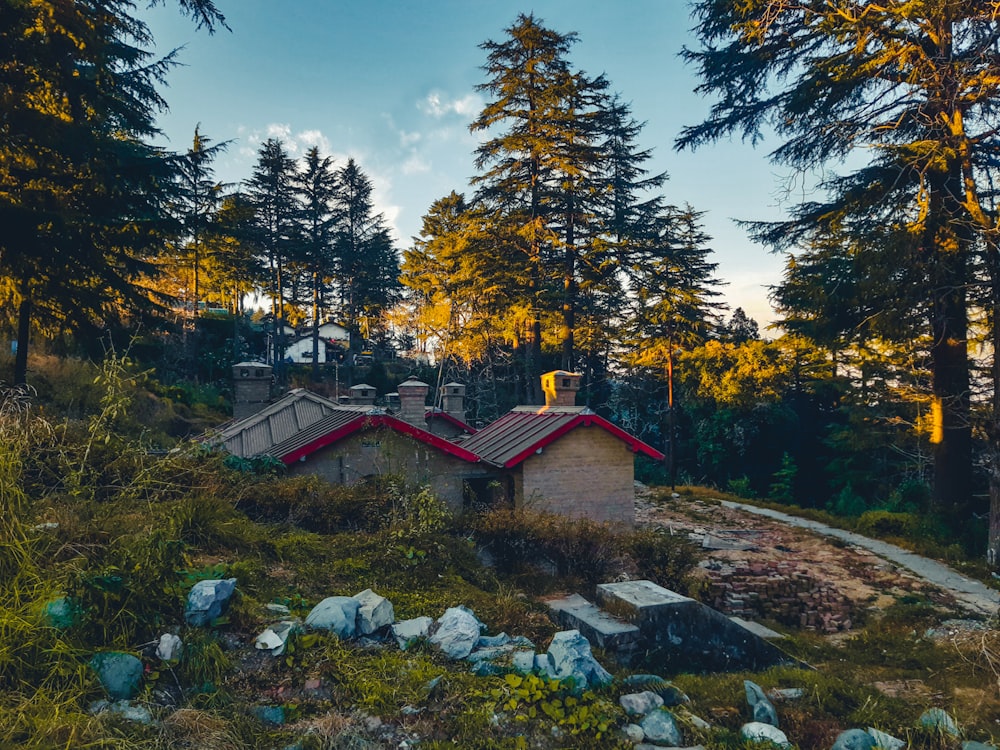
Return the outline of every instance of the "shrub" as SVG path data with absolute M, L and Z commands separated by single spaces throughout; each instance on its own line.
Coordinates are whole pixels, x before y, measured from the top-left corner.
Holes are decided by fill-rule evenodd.
M 918 517 L 911 513 L 894 512 L 883 510 L 871 510 L 863 513 L 858 520 L 857 529 L 859 533 L 880 538 L 893 537 L 912 538 L 917 531 L 920 521 Z
M 636 530 L 626 535 L 623 540 L 626 549 L 636 566 L 636 571 L 639 577 L 651 580 L 666 588 L 680 591 L 685 588 L 684 580 L 697 564 L 699 560 L 697 549 L 687 538 L 672 535 L 668 530 L 661 528 L 646 528 Z
M 752 499 L 756 497 L 756 493 L 751 484 L 750 480 L 746 475 L 738 478 L 729 480 L 727 484 L 727 490 L 729 493 L 745 499 Z

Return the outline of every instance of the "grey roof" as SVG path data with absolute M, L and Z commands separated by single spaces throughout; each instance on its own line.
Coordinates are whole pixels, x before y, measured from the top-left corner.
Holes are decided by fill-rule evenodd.
M 268 453 L 273 446 L 320 420 L 335 410 L 342 410 L 346 408 L 326 398 L 302 389 L 295 389 L 258 412 L 241 420 L 229 423 L 223 427 L 213 441 L 220 443 L 232 454 L 245 458 Z
M 265 453 L 280 459 L 310 444 L 316 440 L 347 427 L 366 414 L 378 415 L 383 414 L 382 410 L 370 406 L 353 405 L 345 407 L 340 407 L 309 426 L 289 436 L 282 441 L 271 446 Z
M 463 441 L 461 446 L 479 455 L 488 462 L 503 466 L 518 459 L 522 454 L 548 442 L 552 436 L 572 427 L 572 423 L 584 412 L 593 413 L 585 407 L 536 407 L 529 406 L 516 408 Z

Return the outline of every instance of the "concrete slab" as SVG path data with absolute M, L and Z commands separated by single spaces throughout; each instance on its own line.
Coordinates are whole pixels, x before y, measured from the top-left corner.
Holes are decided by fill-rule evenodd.
M 786 639 L 787 635 L 775 631 L 759 623 L 741 618 L 736 616 L 730 616 L 729 620 L 746 629 L 761 638 L 768 640 L 777 640 Z
M 714 671 L 760 670 L 779 665 L 806 666 L 783 652 L 771 643 L 702 603 L 662 587 L 650 581 L 630 581 L 621 583 L 606 583 L 597 586 L 597 598 L 600 606 L 639 627 L 642 648 L 648 649 L 646 661 L 664 670 L 705 672 Z
M 635 625 L 621 620 L 604 611 L 577 593 L 568 596 L 546 600 L 547 604 L 555 615 L 559 624 L 569 629 L 577 629 L 594 645 L 606 650 L 616 652 L 623 655 L 635 649 L 639 641 L 640 629 Z

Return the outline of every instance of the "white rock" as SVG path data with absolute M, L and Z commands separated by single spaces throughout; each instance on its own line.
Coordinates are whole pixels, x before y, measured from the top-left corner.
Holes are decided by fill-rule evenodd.
M 749 722 L 741 727 L 740 733 L 743 738 L 756 742 L 769 741 L 782 747 L 791 747 L 786 735 L 779 729 L 773 725 L 761 722 Z
M 589 642 L 577 629 L 555 633 L 547 652 L 552 664 L 551 676 L 557 679 L 573 678 L 576 686 L 582 688 L 610 683 L 613 677 L 594 659 Z
M 394 611 L 393 606 L 389 600 L 377 594 L 370 589 L 366 589 L 352 597 L 360 603 L 357 615 L 356 630 L 362 635 L 369 635 L 378 631 L 384 627 L 391 625 L 394 620 Z
M 405 651 L 414 642 L 420 638 L 426 638 L 434 621 L 431 617 L 422 616 L 408 620 L 395 623 L 392 625 L 390 631 L 397 642 L 400 649 Z
M 436 645 L 444 653 L 452 659 L 463 659 L 469 655 L 479 640 L 482 625 L 470 610 L 464 607 L 454 607 L 448 609 L 436 623 L 436 628 L 430 638 L 430 642 Z
M 312 609 L 305 620 L 305 624 L 311 628 L 331 631 L 341 638 L 349 638 L 354 636 L 358 610 L 360 606 L 359 602 L 352 597 L 338 596 L 333 596 L 324 599 Z
M 156 653 L 157 657 L 166 662 L 175 661 L 181 658 L 183 647 L 182 639 L 178 635 L 167 633 L 161 635 L 156 648 Z
M 620 704 L 627 714 L 631 716 L 643 716 L 664 705 L 664 701 L 662 697 L 651 691 L 643 691 L 643 692 L 621 695 L 619 699 Z
M 623 731 L 628 740 L 635 744 L 641 743 L 645 738 L 645 733 L 642 728 L 637 724 L 631 723 L 626 725 Z

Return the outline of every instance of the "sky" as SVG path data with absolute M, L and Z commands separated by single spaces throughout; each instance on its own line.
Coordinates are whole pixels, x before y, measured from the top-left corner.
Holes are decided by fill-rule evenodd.
M 231 28 L 212 35 L 199 30 L 168 0 L 164 6 L 144 12 L 160 54 L 176 49 L 180 65 L 171 71 L 163 93 L 170 110 L 157 118 L 165 146 L 181 152 L 190 146 L 195 127 L 214 142 L 232 141 L 215 163 L 217 179 L 235 184 L 250 177 L 260 143 L 272 136 L 283 140 L 292 156 L 299 157 L 314 144 L 342 165 L 351 156 L 374 182 L 374 201 L 394 231 L 401 251 L 411 245 L 432 202 L 454 190 L 468 194 L 477 137 L 467 129 L 487 101 L 475 86 L 485 81 L 483 41 L 502 41 L 519 13 L 530 13 L 551 30 L 579 35 L 570 53 L 570 64 L 592 75 L 602 72 L 644 125 L 638 144 L 654 151 L 648 168 L 670 174 L 663 191 L 668 202 L 701 211 L 730 308 L 740 306 L 764 328 L 774 319 L 766 289 L 780 280 L 784 260 L 751 241 L 734 220 L 779 220 L 803 186 L 767 162 L 767 149 L 733 140 L 678 153 L 673 143 L 683 127 L 703 120 L 712 102 L 696 93 L 697 75 L 678 55 L 684 46 L 697 46 L 685 0 L 538 0 L 526 5 L 490 0 L 296 0 L 215 0 Z

